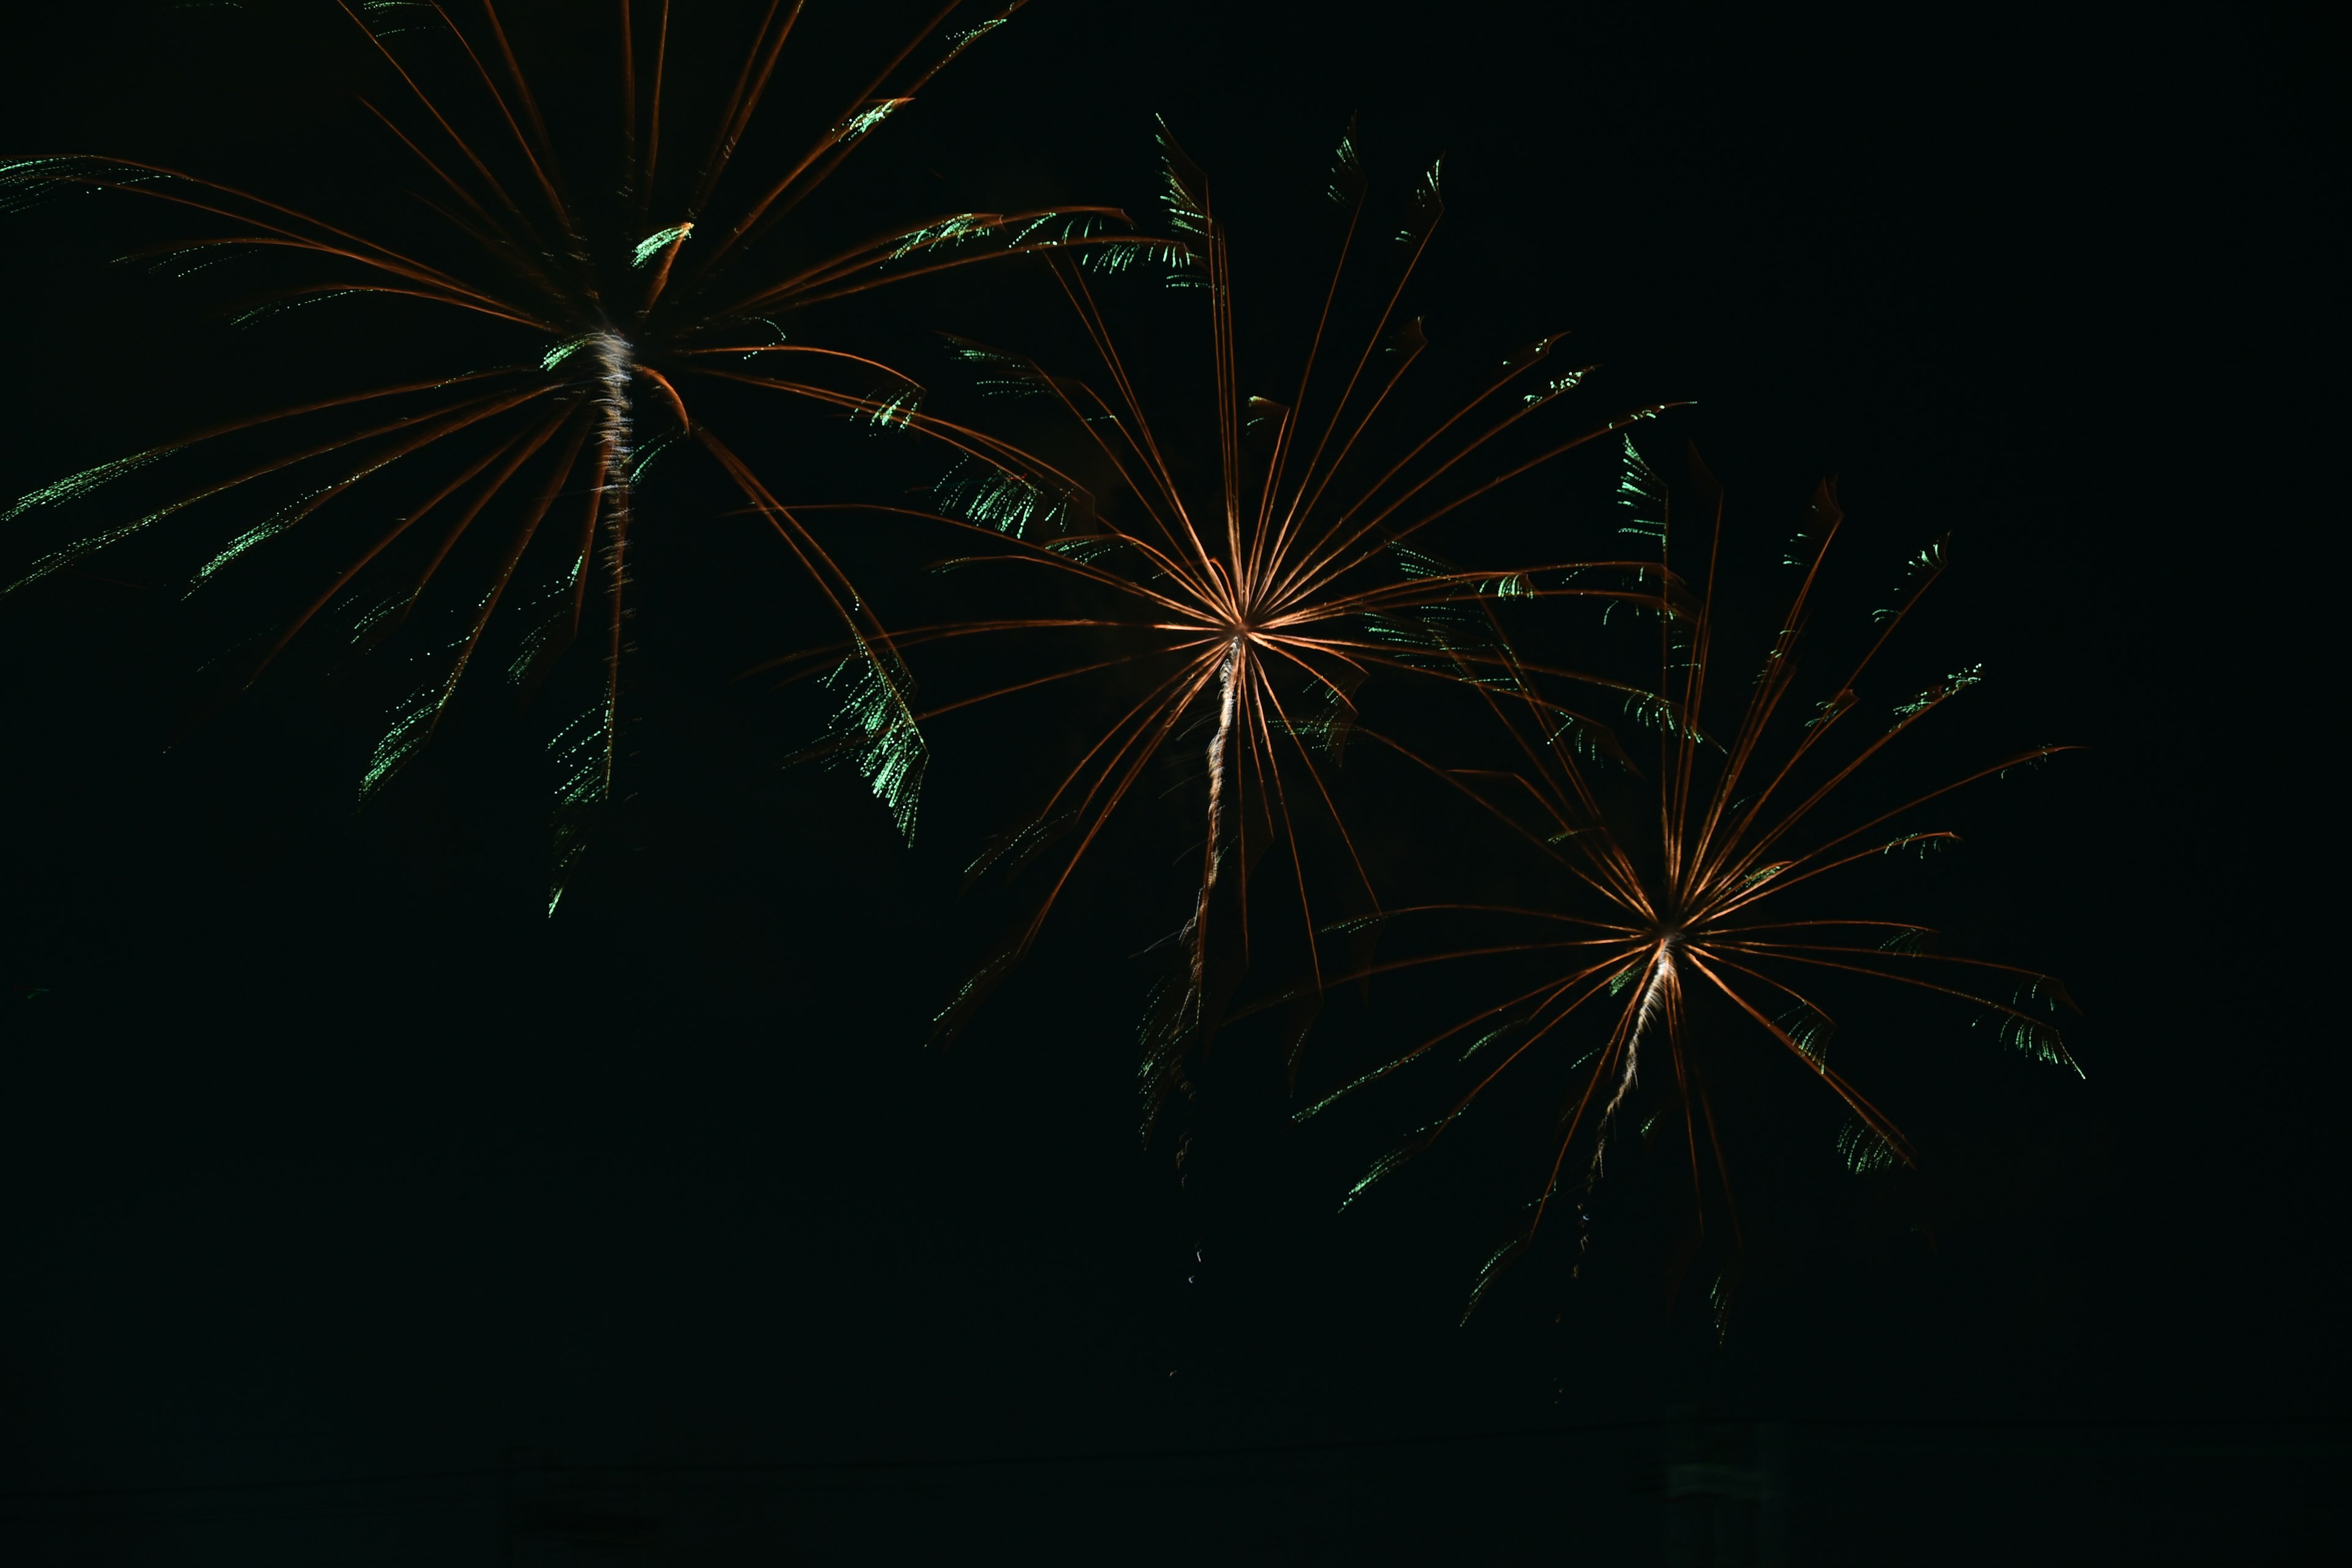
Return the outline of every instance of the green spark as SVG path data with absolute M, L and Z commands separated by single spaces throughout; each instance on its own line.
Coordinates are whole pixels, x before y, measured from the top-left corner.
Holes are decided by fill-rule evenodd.
M 898 109 L 912 100 L 901 98 L 881 100 L 845 120 L 833 132 L 831 139 L 836 144 L 853 142 L 868 133 Z
M 1837 1147 L 1850 1172 L 1859 1175 L 1895 1166 L 1902 1163 L 1902 1158 L 1881 1133 L 1858 1119 L 1848 1123 L 1838 1135 Z
M 177 449 L 176 444 L 150 449 L 106 462 L 57 480 L 24 495 L 5 513 L 0 513 L 0 523 L 11 521 L 32 508 L 67 503 L 167 456 Z
M 1980 663 L 1948 676 L 1944 681 L 1927 689 L 1907 702 L 1897 705 L 1894 710 L 1900 718 L 1915 717 L 1952 696 L 1982 682 L 1984 666 Z
M 979 473 L 952 471 L 933 488 L 942 510 L 1016 538 L 1025 537 L 1034 524 L 1055 530 L 1066 511 L 1067 494 L 1049 495 L 1044 489 L 1010 471 L 990 468 Z
M 908 704 L 914 688 L 910 674 L 895 656 L 876 650 L 860 638 L 856 652 L 822 679 L 828 689 L 848 689 L 822 741 L 801 756 L 850 763 L 858 772 L 909 844 L 914 838 L 922 781 L 929 759 L 928 748 Z
M 966 213 L 952 216 L 934 225 L 908 231 L 890 253 L 889 259 L 898 259 L 919 250 L 956 244 L 990 232 L 992 226 L 979 214 Z M 1034 229 L 1038 224 L 1033 223 L 1029 228 Z
M 689 235 L 694 226 L 688 221 L 657 232 L 638 242 L 633 252 L 632 266 L 641 268 L 673 244 L 682 241 Z

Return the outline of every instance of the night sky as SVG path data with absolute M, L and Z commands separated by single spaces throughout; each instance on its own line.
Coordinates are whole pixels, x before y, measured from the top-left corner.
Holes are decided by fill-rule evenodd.
M 1562 329 L 1597 376 L 1591 412 L 1685 397 L 1654 438 L 1699 447 L 1761 549 L 1834 474 L 1863 557 L 1887 565 L 1948 530 L 1956 564 L 1917 635 L 1923 660 L 1989 673 L 1933 753 L 1956 764 L 2050 740 L 2087 748 L 1973 799 L 1921 895 L 1965 949 L 2064 976 L 2084 1079 L 2029 1062 L 1946 1012 L 1887 1005 L 1849 1022 L 1890 1037 L 1921 1173 L 1898 1189 L 1845 1176 L 1810 1111 L 1746 1139 L 1762 1215 L 1727 1332 L 1663 1283 L 1670 1205 L 1632 1173 L 1573 1282 L 1565 1228 L 1457 1328 L 1470 1281 L 1528 1185 L 1517 1155 L 1456 1149 L 1339 1215 L 1339 1195 L 1425 1106 L 1406 1096 L 1295 1128 L 1270 1031 L 1230 1030 L 1168 1136 L 1137 1140 L 1134 1024 L 1153 971 L 1134 955 L 1179 919 L 1148 835 L 1091 868 L 1031 959 L 956 1042 L 927 1047 L 927 1025 L 1011 907 L 958 889 L 972 852 L 1018 819 L 1046 764 L 1018 723 L 944 729 L 913 849 L 847 773 L 786 766 L 818 711 L 738 672 L 815 639 L 806 587 L 704 479 L 646 493 L 627 802 L 551 921 L 539 734 L 489 679 L 395 788 L 355 816 L 352 790 L 383 710 L 379 677 L 300 659 L 202 721 L 215 658 L 298 591 L 257 565 L 248 597 L 183 605 L 176 588 L 209 536 L 142 542 L 0 602 L 6 837 L 0 850 L 0 1558 L 19 1563 L 743 1563 L 930 1561 L 2122 1563 L 2323 1561 L 2346 1549 L 2340 1028 L 2335 992 L 2326 572 L 2341 504 L 2326 372 L 2341 310 L 2318 287 L 2342 145 L 2309 30 L 2218 10 L 2093 26 L 2048 11 L 1723 16 L 1692 6 L 1035 4 L 878 133 L 809 218 L 845 238 L 961 207 L 1113 201 L 1159 228 L 1152 114 L 1164 115 L 1226 202 L 1250 342 L 1286 356 L 1326 255 L 1325 162 L 1352 113 L 1378 201 L 1444 156 L 1448 215 L 1412 307 L 1462 364 Z M 316 5 L 89 2 L 6 20 L 5 152 L 116 151 L 225 174 L 394 226 L 417 223 L 352 98 L 366 73 Z M 6 495 L 259 403 L 286 366 L 366 340 L 237 331 L 224 291 L 106 263 L 142 237 L 138 215 L 82 199 L 0 221 L 13 321 Z M 840 312 L 822 334 L 946 375 L 934 331 L 1055 342 L 1043 274 L 1010 264 Z M 1709 1457 L 1768 1472 L 1788 1554 L 1672 1538 L 1671 1476 Z M 805 498 L 861 499 L 911 481 L 866 435 L 783 410 L 759 452 Z M 818 5 L 798 66 L 830 101 L 916 9 Z M 1600 518 L 1616 473 L 1601 455 L 1545 480 Z M 1451 819 L 1391 827 L 1399 861 L 1453 853 Z M 0 543 L 8 574 L 58 539 L 24 518 Z M 1315 1047 L 1342 1060 L 1370 1019 L 1339 1012 Z M 880 543 L 876 581 L 928 558 Z

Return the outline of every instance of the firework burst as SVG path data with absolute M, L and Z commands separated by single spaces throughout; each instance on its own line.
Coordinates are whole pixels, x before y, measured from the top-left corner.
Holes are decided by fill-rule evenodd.
M 1213 206 L 1208 180 L 1163 132 L 1167 200 L 1181 247 L 1165 254 L 1171 281 L 1204 293 L 1214 404 L 1193 422 L 1215 441 L 1195 459 L 1148 413 L 1138 364 L 1124 355 L 1084 269 L 1065 256 L 1047 259 L 1108 388 L 1053 374 L 1030 356 L 956 339 L 955 349 L 992 391 L 1031 397 L 1069 438 L 1062 458 L 921 412 L 911 423 L 964 453 L 929 512 L 897 508 L 987 540 L 988 551 L 957 564 L 1035 570 L 1097 607 L 1052 616 L 1006 616 L 906 627 L 895 645 L 903 649 L 984 636 L 1086 641 L 1082 655 L 1052 659 L 1044 672 L 934 708 L 929 716 L 1027 692 L 1061 698 L 1063 682 L 1091 676 L 1123 680 L 1122 710 L 1053 787 L 1028 826 L 1000 842 L 975 869 L 1040 860 L 1046 889 L 1006 946 L 967 984 L 940 1019 L 951 1031 L 1033 944 L 1071 878 L 1157 758 L 1193 747 L 1202 801 L 1198 882 L 1143 1029 L 1146 1131 L 1217 1018 L 1248 958 L 1252 869 L 1276 849 L 1312 954 L 1316 901 L 1302 830 L 1311 819 L 1328 828 L 1337 896 L 1360 909 L 1378 903 L 1335 804 L 1331 767 L 1355 720 L 1359 688 L 1374 670 L 1474 682 L 1507 670 L 1488 635 L 1495 601 L 1575 596 L 1656 601 L 1647 563 L 1531 561 L 1463 571 L 1427 552 L 1425 531 L 1538 467 L 1651 413 L 1653 407 L 1546 439 L 1544 418 L 1593 368 L 1558 369 L 1548 336 L 1505 358 L 1475 393 L 1420 426 L 1399 416 L 1402 388 L 1427 345 L 1418 321 L 1401 321 L 1399 304 L 1443 212 L 1435 169 L 1416 184 L 1398 241 L 1399 276 L 1381 289 L 1362 347 L 1325 364 L 1350 258 L 1363 250 L 1365 181 L 1352 142 L 1342 140 L 1329 195 L 1344 213 L 1344 233 L 1319 311 L 1301 325 L 1307 351 L 1288 401 L 1244 395 L 1226 226 Z M 1118 271 L 1142 256 L 1116 252 Z
M 904 830 L 911 831 L 925 753 L 886 636 L 828 552 L 707 417 L 697 392 L 722 377 L 886 424 L 903 423 L 919 393 L 913 381 L 866 356 L 792 340 L 779 324 L 799 311 L 903 279 L 1008 254 L 1118 243 L 1110 208 L 947 214 L 832 250 L 808 243 L 792 218 L 876 130 L 1015 10 L 1020 0 L 953 29 L 954 3 L 935 14 L 801 147 L 770 142 L 740 155 L 804 5 L 770 4 L 723 96 L 680 90 L 668 0 L 619 0 L 594 9 L 615 57 L 602 107 L 570 121 L 543 109 L 498 5 L 336 2 L 387 95 L 362 104 L 422 188 L 362 191 L 382 210 L 413 194 L 438 225 L 398 244 L 245 189 L 150 162 L 100 156 L 43 157 L 0 166 L 0 205 L 17 210 L 62 193 L 100 190 L 157 205 L 191 230 L 143 254 L 175 273 L 236 261 L 280 270 L 243 320 L 341 302 L 400 310 L 400 352 L 429 366 L 237 417 L 58 479 L 23 497 L 4 515 L 100 505 L 123 489 L 213 464 L 17 573 L 13 591 L 172 520 L 238 515 L 190 578 L 190 592 L 278 539 L 341 529 L 350 535 L 308 602 L 265 637 L 242 672 L 247 685 L 315 621 L 341 616 L 369 647 L 410 618 L 437 574 L 469 579 L 364 772 L 362 800 L 382 788 L 435 732 L 502 605 L 525 600 L 513 678 L 530 689 L 583 637 L 598 663 L 593 696 L 554 742 L 560 773 L 551 910 L 583 845 L 583 827 L 614 796 L 635 503 L 647 464 L 680 438 L 708 454 L 805 572 L 863 653 L 888 716 L 868 734 L 869 776 Z M 797 374 L 750 374 L 746 363 L 805 367 Z
M 1739 1224 L 1702 1054 L 1695 1050 L 1688 1008 L 1703 996 L 1835 1095 L 1853 1114 L 1839 1148 L 1853 1170 L 1915 1163 L 1914 1150 L 1892 1120 L 1828 1063 L 1825 1047 L 1835 1024 L 1815 995 L 1818 984 L 1858 975 L 1953 999 L 1979 1010 L 2006 1042 L 2052 1064 L 2075 1067 L 2048 1012 L 2071 1002 L 2051 976 L 2011 965 L 1934 952 L 1927 928 L 1875 915 L 1842 916 L 1788 908 L 1842 873 L 1958 838 L 1948 828 L 1916 825 L 1919 810 L 1959 789 L 2070 748 L 2040 745 L 1897 797 L 1899 805 L 1839 815 L 1850 781 L 1980 677 L 1975 668 L 1954 674 L 1890 707 L 1874 729 L 1858 689 L 1947 563 L 1943 541 L 1918 553 L 1897 604 L 1880 612 L 1864 650 L 1824 699 L 1807 708 L 1792 701 L 1804 633 L 1843 515 L 1829 487 L 1821 487 L 1788 563 L 1802 574 L 1729 731 L 1705 726 L 1719 612 L 1721 496 L 1694 456 L 1692 482 L 1705 500 L 1694 590 L 1677 574 L 1668 489 L 1628 439 L 1622 497 L 1635 511 L 1631 531 L 1654 538 L 1671 590 L 1658 622 L 1656 698 L 1643 714 L 1659 731 L 1654 772 L 1607 765 L 1590 730 L 1536 696 L 1540 673 L 1479 686 L 1512 743 L 1508 766 L 1453 770 L 1389 744 L 1504 825 L 1555 874 L 1568 895 L 1554 904 L 1434 903 L 1386 911 L 1385 921 L 1423 915 L 1517 921 L 1526 934 L 1386 962 L 1380 972 L 1507 955 L 1538 965 L 1535 983 L 1482 1006 L 1299 1112 L 1302 1120 L 1419 1060 L 1456 1055 L 1474 1078 L 1443 1114 L 1371 1167 L 1349 1202 L 1437 1140 L 1510 1069 L 1547 1052 L 1575 1054 L 1570 1090 L 1554 1125 L 1546 1176 L 1526 1218 L 1481 1269 L 1471 1309 L 1531 1241 L 1554 1202 L 1590 1194 L 1630 1103 L 1646 1093 L 1647 1130 L 1678 1123 L 1701 1237 L 1713 1212 L 1737 1254 Z

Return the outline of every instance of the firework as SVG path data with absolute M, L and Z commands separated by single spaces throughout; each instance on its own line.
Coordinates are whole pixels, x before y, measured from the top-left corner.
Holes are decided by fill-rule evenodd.
M 1658 614 L 1656 693 L 1634 710 L 1658 730 L 1654 770 L 1612 762 L 1589 721 L 1569 719 L 1536 695 L 1542 675 L 1532 668 L 1478 687 L 1512 742 L 1507 767 L 1450 769 L 1377 737 L 1499 821 L 1555 875 L 1566 896 L 1533 905 L 1433 904 L 1385 911 L 1387 922 L 1423 915 L 1516 921 L 1523 932 L 1477 945 L 1391 960 L 1380 972 L 1507 956 L 1538 966 L 1535 983 L 1490 1002 L 1299 1112 L 1301 1120 L 1416 1061 L 1455 1056 L 1473 1080 L 1439 1117 L 1371 1167 L 1348 1202 L 1433 1142 L 1511 1068 L 1549 1053 L 1572 1055 L 1571 1086 L 1554 1127 L 1546 1176 L 1521 1225 L 1485 1263 L 1469 1304 L 1473 1310 L 1564 1194 L 1582 1206 L 1630 1105 L 1645 1092 L 1646 1131 L 1674 1124 L 1685 1146 L 1700 1236 L 1713 1209 L 1738 1249 L 1738 1219 L 1702 1054 L 1695 1050 L 1688 1005 L 1699 997 L 1837 1096 L 1853 1115 L 1838 1146 L 1853 1170 L 1915 1163 L 1914 1151 L 1895 1124 L 1826 1059 L 1833 1019 L 1814 996 L 1819 983 L 1863 976 L 1956 1000 L 1979 1011 L 2006 1042 L 2050 1063 L 2075 1067 L 2048 1012 L 2070 1002 L 2053 978 L 2027 969 L 1931 951 L 1932 931 L 1876 913 L 1846 917 L 1787 907 L 1868 865 L 1956 839 L 1949 828 L 1918 825 L 1918 812 L 1959 789 L 2070 748 L 2040 745 L 1915 791 L 1898 789 L 1893 807 L 1842 812 L 1853 779 L 1981 676 L 1971 668 L 1883 709 L 1863 700 L 1859 688 L 1947 563 L 1943 541 L 1919 552 L 1895 605 L 1879 612 L 1863 654 L 1816 704 L 1792 700 L 1805 629 L 1843 517 L 1830 487 L 1821 487 L 1788 562 L 1801 576 L 1729 731 L 1706 727 L 1722 569 L 1720 493 L 1693 456 L 1693 481 L 1706 503 L 1693 588 L 1677 573 L 1671 496 L 1628 437 L 1621 497 L 1634 511 L 1630 531 L 1656 540 L 1667 611 Z
M 1345 220 L 1320 312 L 1299 324 L 1306 352 L 1288 401 L 1244 395 L 1226 226 L 1213 206 L 1208 180 L 1163 132 L 1167 202 L 1181 247 L 1154 258 L 1135 248 L 1047 259 L 1109 389 L 1054 374 L 1031 356 L 955 339 L 955 350 L 992 391 L 1031 397 L 1069 438 L 1056 457 L 924 412 L 912 424 L 964 454 L 937 489 L 937 510 L 900 509 L 989 542 L 973 564 L 1035 570 L 1092 605 L 1081 613 L 961 620 L 905 628 L 899 649 L 982 636 L 1055 639 L 1046 671 L 934 708 L 924 717 L 1027 693 L 1057 700 L 1083 677 L 1119 680 L 1123 710 L 1052 789 L 1029 825 L 994 847 L 982 865 L 1039 862 L 1046 889 L 1003 951 L 971 979 L 940 1018 L 952 1030 L 1032 945 L 1074 874 L 1159 756 L 1193 755 L 1203 800 L 1197 886 L 1144 1027 L 1145 1128 L 1182 1080 L 1188 1052 L 1212 1032 L 1249 952 L 1252 868 L 1271 849 L 1312 954 L 1316 900 L 1302 831 L 1310 819 L 1328 828 L 1339 897 L 1371 908 L 1377 900 L 1335 805 L 1329 767 L 1355 719 L 1360 686 L 1376 669 L 1472 681 L 1505 668 L 1486 632 L 1495 601 L 1570 595 L 1654 600 L 1641 563 L 1523 562 L 1464 571 L 1433 555 L 1425 531 L 1520 476 L 1655 410 L 1643 409 L 1547 439 L 1543 419 L 1593 368 L 1558 369 L 1548 336 L 1505 358 L 1473 395 L 1415 426 L 1400 394 L 1426 344 L 1419 321 L 1400 319 L 1400 302 L 1443 212 L 1435 168 L 1417 184 L 1395 249 L 1402 257 L 1359 350 L 1330 352 L 1350 258 L 1378 243 L 1363 237 L 1365 180 L 1351 139 L 1341 142 L 1330 192 Z M 1193 410 L 1192 428 L 1213 434 L 1214 452 L 1181 449 L 1178 426 L 1147 415 L 1142 364 L 1123 354 L 1087 274 L 1159 263 L 1205 298 L 1214 407 Z
M 593 698 L 554 742 L 560 773 L 551 910 L 583 845 L 582 827 L 614 795 L 635 500 L 647 464 L 678 439 L 705 452 L 772 529 L 864 651 L 890 715 L 869 737 L 877 791 L 910 832 L 924 755 L 883 631 L 824 546 L 706 416 L 699 394 L 717 374 L 889 425 L 913 406 L 916 384 L 874 359 L 788 339 L 779 322 L 809 307 L 990 257 L 1104 243 L 1124 221 L 1110 208 L 944 215 L 832 250 L 803 243 L 793 216 L 916 92 L 1007 18 L 1021 0 L 952 30 L 953 3 L 930 18 L 793 156 L 739 157 L 804 6 L 770 5 L 723 98 L 679 90 L 668 0 L 595 7 L 616 57 L 595 130 L 545 113 L 494 0 L 458 15 L 437 3 L 337 4 L 388 96 L 363 104 L 422 188 L 378 191 L 369 223 L 412 195 L 438 217 L 433 230 L 396 244 L 267 196 L 151 162 L 100 156 L 42 157 L 0 167 L 0 204 L 17 209 L 64 192 L 100 190 L 161 205 L 193 230 L 145 253 L 169 271 L 257 261 L 283 274 L 247 316 L 255 321 L 341 301 L 402 309 L 400 352 L 431 365 L 237 417 L 61 479 L 25 496 L 4 514 L 100 505 L 132 481 L 213 468 L 31 563 L 9 586 L 16 589 L 169 521 L 241 516 L 190 578 L 190 592 L 282 536 L 343 528 L 352 536 L 310 600 L 277 627 L 242 672 L 247 685 L 321 617 L 343 617 L 369 647 L 409 618 L 436 575 L 467 577 L 415 690 L 396 708 L 359 786 L 362 801 L 383 787 L 434 733 L 502 604 L 522 601 L 515 681 L 532 689 L 584 631 L 599 664 Z M 745 361 L 802 371 L 751 375 Z

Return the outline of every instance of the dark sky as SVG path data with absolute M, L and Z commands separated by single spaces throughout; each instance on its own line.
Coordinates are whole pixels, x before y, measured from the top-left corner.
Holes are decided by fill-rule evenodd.
M 792 639 L 793 579 L 727 544 L 688 488 L 649 523 L 635 800 L 557 920 L 541 917 L 544 841 L 528 734 L 493 693 L 367 814 L 348 809 L 373 708 L 320 665 L 268 681 L 167 751 L 222 632 L 175 605 L 167 555 L 106 557 L 0 605 L 7 792 L 0 1043 L 0 1555 L 36 1563 L 1080 1561 L 1657 1561 L 1670 1417 L 1781 1431 L 1799 1562 L 2241 1562 L 2348 1544 L 2324 1496 L 2342 1470 L 2340 1062 L 2323 890 L 2334 883 L 2321 757 L 2339 723 L 2316 679 L 2335 498 L 2319 237 L 2341 178 L 2308 29 L 2211 9 L 2097 26 L 2043 10 L 1721 17 L 1702 7 L 1472 4 L 1410 11 L 1276 0 L 1155 7 L 1039 0 L 889 128 L 832 220 L 851 227 L 1020 199 L 1122 201 L 1156 224 L 1150 114 L 1164 113 L 1228 198 L 1242 279 L 1307 276 L 1325 154 L 1353 112 L 1376 189 L 1445 158 L 1449 216 L 1418 302 L 1435 341 L 1498 346 L 1567 327 L 1614 405 L 1666 395 L 1760 538 L 1788 526 L 1813 479 L 1834 472 L 1857 532 L 1887 560 L 1948 529 L 1958 554 L 1927 656 L 1990 668 L 1951 754 L 2062 739 L 2089 748 L 1977 808 L 1933 895 L 1977 945 L 2063 974 L 2085 1010 L 2072 1037 L 2087 1078 L 2032 1068 L 1941 1016 L 1885 1015 L 1932 1063 L 1909 1107 L 1927 1169 L 1899 1201 L 1836 1175 L 1821 1140 L 1756 1142 L 1783 1206 L 1720 1349 L 1629 1217 L 1580 1281 L 1536 1266 L 1457 1329 L 1467 1281 L 1520 1190 L 1473 1161 L 1414 1171 L 1341 1216 L 1336 1200 L 1397 1123 L 1291 1130 L 1264 1038 L 1234 1031 L 1189 1115 L 1188 1181 L 1134 1136 L 1133 1022 L 1147 981 L 1114 863 L 963 1039 L 927 1050 L 924 1023 L 989 933 L 989 905 L 954 896 L 964 859 L 1020 809 L 1018 739 L 959 731 L 913 851 L 843 775 L 779 767 L 807 715 L 728 677 Z M 367 213 L 357 72 L 299 6 L 89 3 L 5 22 L 7 152 L 111 151 L 283 176 Z M 16 325 L 0 486 L 12 495 L 266 394 L 271 361 L 205 311 L 221 298 L 103 264 L 129 231 L 71 205 L 4 221 Z M 873 331 L 1000 330 L 1027 310 L 1016 279 L 899 296 Z M 863 472 L 822 426 L 781 458 L 835 484 Z

